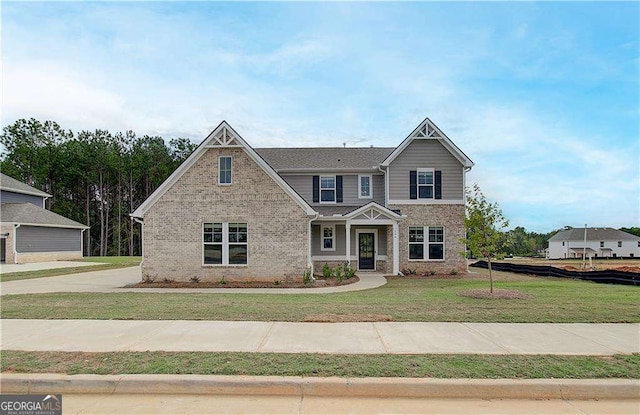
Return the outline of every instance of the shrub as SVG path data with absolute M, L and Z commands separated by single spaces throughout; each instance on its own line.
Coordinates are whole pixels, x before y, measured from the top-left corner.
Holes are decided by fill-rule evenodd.
M 274 285 L 278 286 L 281 285 L 281 281 L 279 280 L 274 280 Z
M 164 277 L 162 282 L 165 283 L 174 283 L 175 281 L 175 280 L 168 278 Z
M 303 283 L 306 285 L 311 283 L 312 282 L 311 273 L 311 269 L 309 266 L 305 271 L 303 275 Z
M 225 285 L 227 284 L 227 280 L 226 282 L 224 275 L 218 282 L 219 285 Z
M 339 284 L 340 283 L 343 281 L 344 275 L 345 277 L 344 271 L 342 266 L 336 266 L 332 271 L 332 276 L 336 278 Z
M 330 278 L 332 275 L 332 270 L 330 266 L 326 263 L 325 263 L 322 268 L 322 274 L 324 278 Z
M 199 283 L 200 282 L 200 278 L 196 276 L 194 276 L 190 278 L 190 282 L 191 282 L 195 284 Z
M 436 273 L 436 271 L 434 270 L 430 270 L 430 275 L 435 275 Z
M 408 268 L 404 269 L 403 268 L 402 273 L 405 275 L 415 275 L 417 273 L 417 269 L 413 269 Z
M 147 275 L 143 275 L 142 280 L 143 283 L 153 283 L 155 281 L 155 277 L 149 276 L 151 275 L 145 274 Z
M 450 275 L 457 275 L 458 273 L 459 272 L 455 269 L 453 269 L 450 271 Z
M 344 275 L 346 279 L 350 279 L 356 276 L 356 270 L 348 265 L 348 263 L 345 263 L 344 266 Z

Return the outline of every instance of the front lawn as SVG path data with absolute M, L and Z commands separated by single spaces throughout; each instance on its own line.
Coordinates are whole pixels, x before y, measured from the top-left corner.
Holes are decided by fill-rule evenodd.
M 461 291 L 488 287 L 488 283 L 482 274 L 485 270 L 480 270 L 476 277 L 465 278 L 423 279 L 397 278 L 378 288 L 364 291 L 330 294 L 232 294 L 182 293 L 177 289 L 168 293 L 63 293 L 12 295 L 2 296 L 1 318 L 62 319 L 132 319 L 153 320 L 157 319 L 287 321 L 305 321 L 322 314 L 339 321 L 342 316 L 348 316 L 351 322 L 360 315 L 365 322 L 368 315 L 381 315 L 393 321 L 486 322 L 640 322 L 640 287 L 600 284 L 583 281 L 552 278 L 539 278 L 495 271 L 495 288 L 515 290 L 531 295 L 529 299 L 479 299 L 458 296 Z
M 110 257 L 85 257 L 79 262 L 96 262 L 101 264 L 91 266 L 87 266 L 60 268 L 35 271 L 14 272 L 0 275 L 0 282 L 28 279 L 48 277 L 87 272 L 128 267 L 140 265 L 141 257 L 137 256 L 112 256 Z
M 522 355 L 502 356 L 480 355 L 335 355 L 313 354 L 252 353 L 154 352 L 116 352 L 104 353 L 3 351 L 1 362 L 1 372 L 36 373 L 94 374 L 191 374 L 224 375 L 344 377 L 495 378 L 564 378 L 575 379 L 608 378 L 640 379 L 640 355 L 616 355 L 612 357 L 542 355 L 530 356 Z

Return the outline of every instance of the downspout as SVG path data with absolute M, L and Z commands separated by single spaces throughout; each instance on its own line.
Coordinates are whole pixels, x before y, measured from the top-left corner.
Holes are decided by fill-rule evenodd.
M 141 255 L 142 259 L 140 263 L 140 268 L 142 271 L 145 256 L 144 255 L 144 250 L 145 246 L 144 241 L 144 221 L 141 219 L 132 216 L 132 217 L 135 221 L 141 225 Z
M 14 224 L 13 243 L 13 247 L 14 263 L 17 264 L 18 264 L 17 242 L 17 229 L 22 225 L 20 224 Z
M 388 207 L 388 202 L 389 198 L 388 191 L 388 178 L 387 171 L 382 169 L 380 164 L 379 166 L 378 164 L 377 169 L 384 174 L 385 188 L 385 207 L 389 208 Z M 373 183 L 370 185 L 373 186 Z
M 315 213 L 315 216 L 308 221 L 308 267 L 311 271 L 311 277 L 312 281 L 315 281 L 314 272 L 314 268 L 312 258 L 312 227 L 311 223 L 319 218 L 319 213 Z
M 81 254 L 83 258 L 84 256 L 84 232 L 88 229 L 81 229 Z

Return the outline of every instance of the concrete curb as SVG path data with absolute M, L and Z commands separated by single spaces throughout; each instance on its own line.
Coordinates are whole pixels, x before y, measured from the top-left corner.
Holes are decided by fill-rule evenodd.
M 421 378 L 323 378 L 256 376 L 161 375 L 71 375 L 49 374 L 2 374 L 0 381 L 0 392 L 19 394 L 53 393 L 72 394 L 171 394 L 308 396 L 327 397 L 433 398 L 460 399 L 557 399 L 580 400 L 607 399 L 640 399 L 640 381 L 636 379 L 447 379 Z

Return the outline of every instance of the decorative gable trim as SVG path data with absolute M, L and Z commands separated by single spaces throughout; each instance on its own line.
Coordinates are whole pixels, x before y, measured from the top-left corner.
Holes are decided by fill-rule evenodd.
M 358 216 L 362 216 L 362 219 L 374 220 L 387 219 L 396 220 L 405 218 L 406 216 L 397 213 L 373 201 L 349 213 L 344 215 L 345 218 L 350 219 L 354 219 L 358 217 Z
M 471 168 L 474 164 L 429 118 L 425 118 L 413 131 L 381 164 L 382 167 L 388 167 L 393 160 L 401 153 L 402 153 L 411 142 L 415 140 L 430 140 L 432 139 L 439 140 L 450 153 L 463 164 L 465 168 Z
M 256 163 L 290 196 L 303 208 L 308 215 L 315 215 L 317 212 L 279 175 L 271 167 L 226 121 L 222 121 L 203 141 L 183 163 L 129 216 L 136 218 L 143 218 L 146 213 L 175 183 L 188 169 L 192 167 L 209 148 L 242 148 L 249 156 Z

